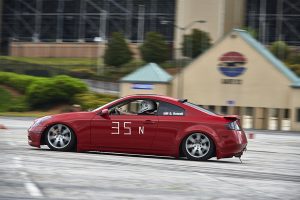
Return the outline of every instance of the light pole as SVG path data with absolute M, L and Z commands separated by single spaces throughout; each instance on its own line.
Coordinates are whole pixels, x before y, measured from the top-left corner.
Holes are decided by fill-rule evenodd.
M 97 52 L 97 75 L 103 75 L 104 73 L 104 60 L 101 60 L 101 54 L 102 56 L 101 48 L 102 50 L 102 45 L 104 46 L 103 51 L 103 52 L 105 51 L 106 33 L 107 15 L 107 11 L 103 10 L 102 12 L 103 13 L 98 16 L 100 16 L 99 23 L 99 37 L 95 37 L 94 40 L 94 41 L 98 43 Z
M 102 75 L 104 72 L 104 66 L 103 62 L 105 61 L 101 60 L 101 58 L 102 52 L 101 54 L 102 44 L 106 45 L 104 43 L 104 41 L 102 37 L 95 37 L 94 40 L 94 42 L 97 42 L 97 73 L 96 71 L 97 75 Z
M 183 96 L 183 75 L 182 76 L 181 71 L 183 68 L 183 61 L 181 57 L 180 62 L 181 63 L 177 65 L 177 72 L 178 76 L 177 89 L 177 98 L 182 98 Z M 184 40 L 183 36 L 185 35 L 185 31 L 192 27 L 193 25 L 197 23 L 201 23 L 202 24 L 208 22 L 205 20 L 196 20 L 191 22 L 185 26 L 182 27 L 175 24 L 173 24 L 174 27 L 178 29 L 181 37 Z M 190 49 L 189 50 L 191 58 L 192 56 L 192 41 L 190 41 L 190 45 L 188 45 Z M 171 21 L 165 20 L 161 20 L 160 23 L 164 25 L 169 23 Z M 182 41 L 182 44 L 181 49 L 175 49 L 175 57 L 177 57 L 176 52 L 176 50 L 182 51 L 184 47 Z
M 181 57 L 180 61 L 181 63 L 177 67 L 177 71 L 178 77 L 177 96 L 178 98 L 182 98 L 183 96 L 183 91 L 184 77 L 182 73 L 181 72 L 184 66 L 183 60 Z M 181 54 L 184 49 L 184 39 L 185 31 L 192 27 L 194 24 L 199 23 L 206 23 L 206 21 L 204 20 L 195 20 L 197 21 L 193 21 L 187 25 L 183 27 L 178 26 L 175 24 L 174 23 L 174 27 L 180 30 L 180 35 L 183 40 L 182 43 L 181 50 Z M 189 45 L 187 45 L 190 55 L 191 58 L 192 56 L 192 41 L 191 39 Z

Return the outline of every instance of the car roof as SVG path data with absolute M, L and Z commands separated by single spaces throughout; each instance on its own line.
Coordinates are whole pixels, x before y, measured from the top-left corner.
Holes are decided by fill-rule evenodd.
M 126 98 L 151 98 L 155 97 L 157 99 L 165 100 L 169 100 L 173 101 L 178 102 L 179 100 L 175 98 L 163 95 L 153 94 L 133 94 L 135 95 L 130 95 L 123 97 Z

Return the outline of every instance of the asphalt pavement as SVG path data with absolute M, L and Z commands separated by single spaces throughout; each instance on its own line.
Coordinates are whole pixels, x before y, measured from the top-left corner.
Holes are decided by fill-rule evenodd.
M 32 122 L 33 118 L 6 118 L 0 117 L 0 124 L 4 124 L 8 129 L 0 131 L 0 199 L 123 199 L 207 199 L 211 200 L 240 199 L 289 199 L 300 200 L 300 133 L 255 132 L 255 139 L 249 139 L 248 150 L 242 158 L 243 164 L 236 158 L 218 160 L 214 159 L 206 162 L 189 161 L 182 159 L 177 159 L 166 157 L 144 156 L 92 152 L 87 153 L 59 152 L 50 151 L 45 145 L 41 150 L 27 145 L 27 135 L 26 130 Z

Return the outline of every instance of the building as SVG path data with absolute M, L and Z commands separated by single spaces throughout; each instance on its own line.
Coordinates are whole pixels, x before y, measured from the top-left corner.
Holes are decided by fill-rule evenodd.
M 300 5 L 298 0 L 171 0 L 46 0 L 0 0 L 0 54 L 7 54 L 19 56 L 56 57 L 76 57 L 80 56 L 87 57 L 94 57 L 99 55 L 99 46 L 103 49 L 103 45 L 98 45 L 94 38 L 101 37 L 104 42 L 109 38 L 112 32 L 122 32 L 129 41 L 134 44 L 143 42 L 147 32 L 154 31 L 162 33 L 170 45 L 170 49 L 174 49 L 174 55 L 181 57 L 181 51 L 182 35 L 189 33 L 194 27 L 209 32 L 213 42 L 217 40 L 229 32 L 234 28 L 249 27 L 257 32 L 259 41 L 266 45 L 276 40 L 283 40 L 294 46 L 300 46 Z M 33 52 L 44 52 L 38 55 Z M 3 7 L 1 11 L 1 2 Z
M 177 58 L 181 56 L 181 46 L 184 33 L 185 34 L 189 34 L 192 29 L 199 29 L 205 31 L 209 33 L 213 42 L 224 36 L 225 34 L 229 32 L 234 28 L 238 28 L 243 27 L 245 19 L 246 5 L 245 7 L 246 0 L 184 0 L 177 0 L 176 13 L 176 22 L 174 43 L 174 47 L 176 51 Z
M 1 37 L 1 53 L 16 56 L 45 57 L 95 57 L 99 55 L 99 46 L 103 50 L 103 45 L 99 45 L 94 42 L 95 38 L 101 37 L 104 42 L 109 38 L 112 32 L 122 32 L 129 41 L 134 44 L 143 42 L 147 32 L 154 31 L 163 34 L 167 41 L 170 45 L 170 49 L 175 48 L 180 55 L 181 44 L 183 35 L 189 33 L 193 28 L 197 28 L 210 32 L 213 42 L 235 27 L 241 27 L 244 21 L 244 14 L 245 0 L 166 0 L 162 1 L 158 0 L 34 0 L 30 1 L 8 0 L 3 0 L 3 12 L 1 15 L 3 19 L 2 27 L 3 33 Z M 206 22 L 201 24 L 195 22 L 201 20 Z M 132 49 L 137 49 L 133 45 Z M 104 51 L 100 50 L 100 55 Z
M 259 41 L 264 44 L 268 44 L 277 40 L 282 40 L 292 46 L 300 46 L 300 4 L 299 0 L 247 0 L 246 4 L 246 8 L 245 25 L 255 30 L 256 30 Z
M 172 76 L 165 71 L 155 63 L 150 63 L 146 65 L 131 73 L 124 77 L 120 80 L 120 96 L 122 96 L 134 94 L 144 94 L 153 93 L 157 94 L 168 95 L 170 96 L 172 91 L 171 86 Z
M 171 96 L 179 98 L 186 98 L 190 101 L 219 113 L 226 114 L 236 114 L 242 116 L 242 123 L 245 128 L 280 130 L 289 130 L 300 131 L 300 79 L 262 45 L 249 34 L 242 30 L 235 29 L 219 40 L 212 47 L 186 67 L 178 74 L 173 77 L 171 84 Z M 169 95 L 166 91 L 155 91 L 147 90 L 147 93 L 155 93 Z M 127 95 L 126 92 L 121 95 Z
M 3 11 L 1 15 L 2 19 L 2 53 L 8 53 L 10 44 L 19 42 L 12 51 L 19 47 L 26 56 L 30 56 L 30 51 L 35 51 L 33 49 L 36 44 L 38 49 L 47 47 L 48 43 L 52 43 L 47 49 L 60 49 L 65 47 L 60 43 L 68 43 L 70 47 L 65 51 L 74 52 L 74 58 L 78 53 L 76 46 L 82 46 L 83 43 L 94 43 L 95 39 L 101 37 L 104 42 L 109 38 L 112 32 L 122 32 L 129 41 L 133 43 L 143 42 L 146 33 L 150 31 L 157 31 L 164 35 L 167 41 L 171 43 L 174 37 L 173 30 L 175 15 L 175 7 L 176 0 L 166 0 L 162 1 L 158 0 L 33 0 L 29 1 L 11 0 L 3 0 Z M 97 51 L 97 48 L 83 46 L 85 51 Z M 162 19 L 171 23 L 165 24 L 161 23 Z M 99 55 L 94 52 L 94 56 Z M 58 46 L 53 45 L 57 42 Z

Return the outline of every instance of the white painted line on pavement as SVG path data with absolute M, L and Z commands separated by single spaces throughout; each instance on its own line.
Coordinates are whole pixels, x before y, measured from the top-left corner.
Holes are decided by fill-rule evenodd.
M 32 197 L 41 197 L 43 196 L 41 192 L 37 186 L 32 182 L 28 182 L 24 183 L 24 184 L 27 190 Z
M 14 164 L 16 168 L 22 168 L 23 167 L 22 162 L 20 157 L 14 157 Z
M 12 146 L 16 146 L 17 144 L 13 142 L 7 142 L 8 145 Z
M 38 187 L 32 182 L 28 176 L 28 173 L 23 170 L 20 170 L 19 173 L 24 181 L 24 186 L 27 190 L 29 194 L 33 197 L 43 197 L 43 195 Z M 23 168 L 22 160 L 23 159 L 17 156 L 16 156 L 12 159 L 14 160 L 14 164 L 16 168 Z

